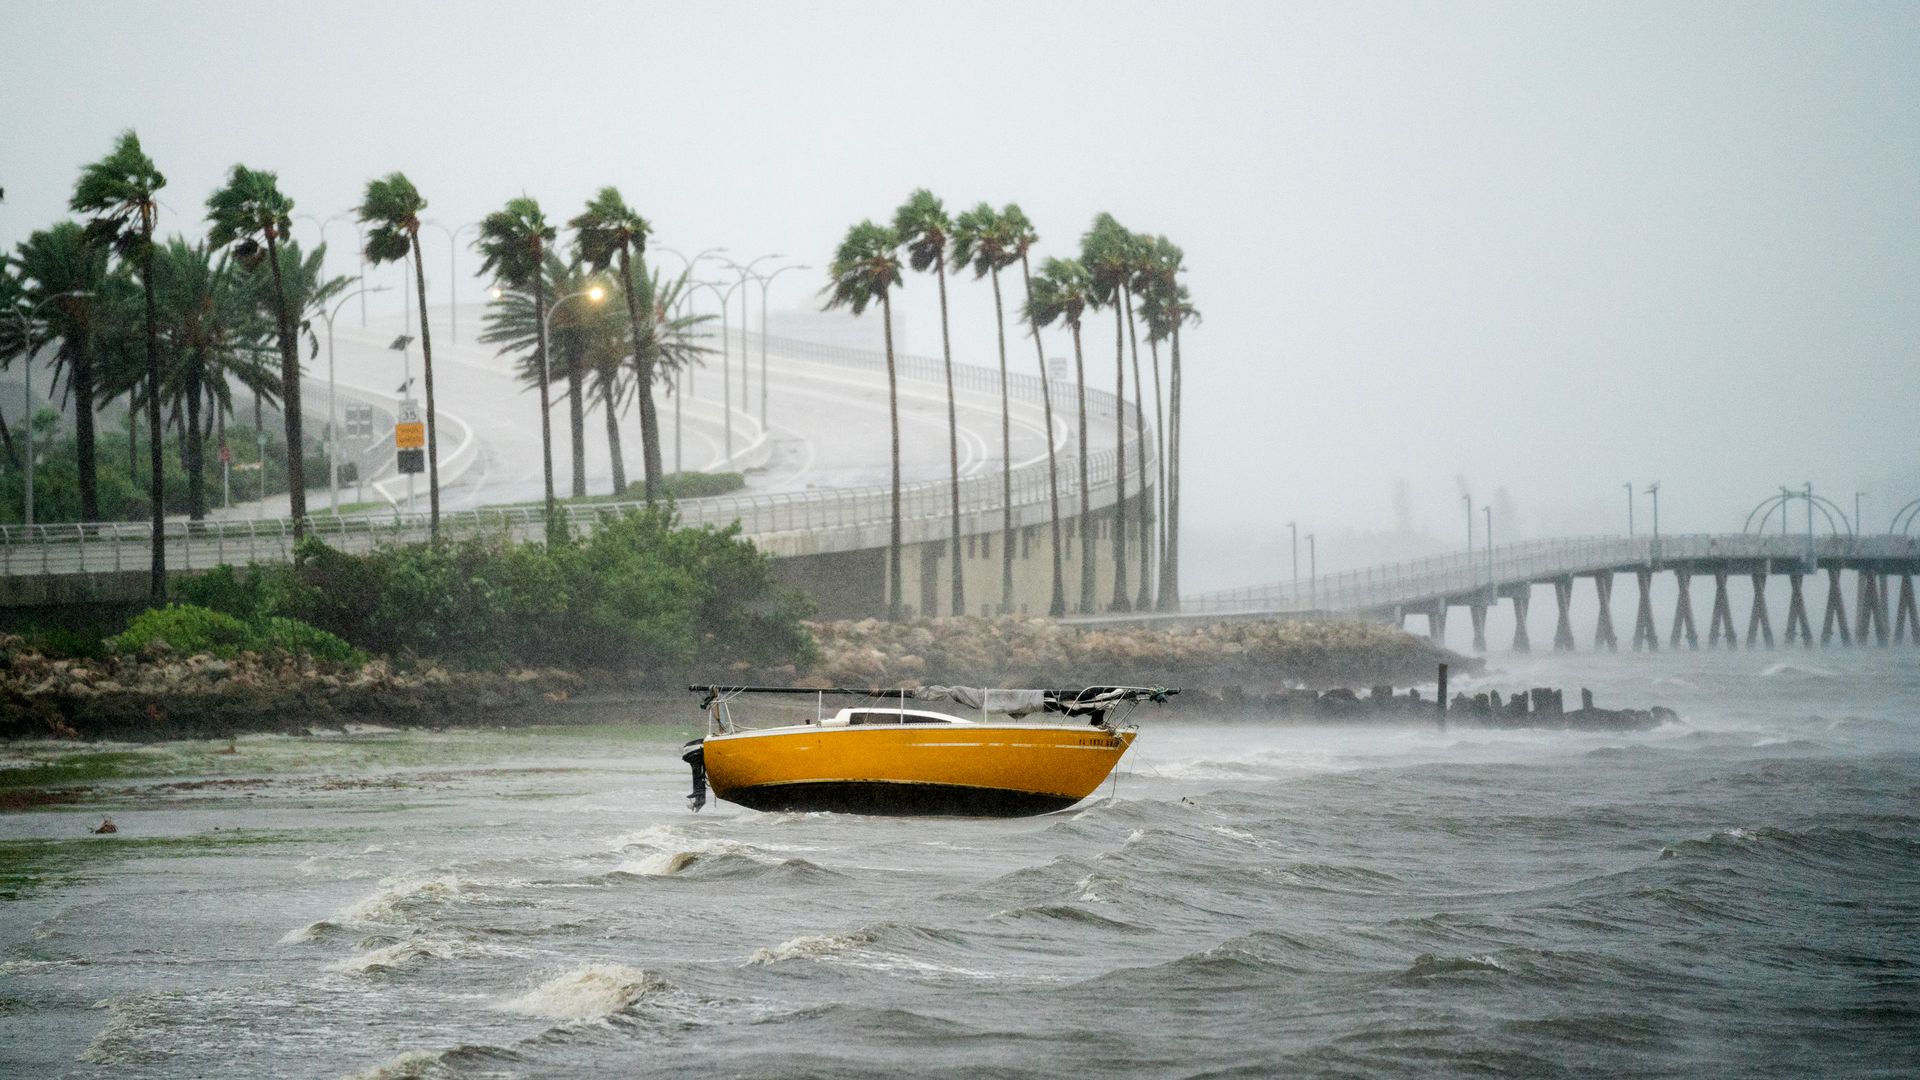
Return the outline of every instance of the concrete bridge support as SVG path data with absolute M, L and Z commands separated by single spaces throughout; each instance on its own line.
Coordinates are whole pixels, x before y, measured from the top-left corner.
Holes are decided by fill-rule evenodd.
M 1909 633 L 1914 644 L 1920 644 L 1920 606 L 1916 605 L 1914 585 L 1912 575 L 1902 573 L 1899 600 L 1893 619 L 1893 641 L 1898 645 Z
M 1805 598 L 1802 573 L 1790 573 L 1790 600 L 1784 642 L 1789 647 L 1797 641 L 1806 648 L 1812 648 L 1812 637 Z
M 1658 636 L 1655 628 L 1650 597 L 1650 590 L 1652 574 L 1651 569 L 1640 569 L 1635 571 L 1638 587 L 1639 599 L 1632 645 L 1635 652 L 1644 648 L 1649 651 L 1658 651 Z
M 1531 583 L 1520 585 L 1508 591 L 1507 595 L 1511 601 L 1515 620 L 1515 627 L 1512 651 L 1518 653 L 1530 653 L 1530 641 L 1527 623 L 1531 596 Z
M 1709 647 L 1717 647 L 1721 641 L 1723 630 L 1727 649 L 1736 649 L 1738 644 L 1738 636 L 1733 623 L 1727 589 L 1728 574 L 1724 571 L 1716 571 L 1714 575 L 1715 583 L 1715 596 L 1710 620 Z
M 1485 627 L 1488 605 L 1484 602 L 1477 600 L 1469 603 L 1469 609 L 1473 632 L 1473 647 L 1475 651 L 1483 653 L 1487 651 L 1487 646 L 1485 634 Z
M 1678 589 L 1674 622 L 1671 633 L 1670 647 L 1679 647 L 1683 632 L 1689 649 L 1698 650 L 1698 639 L 1690 596 L 1690 584 L 1691 572 L 1683 568 L 1674 570 Z
M 1884 647 L 1889 644 L 1889 631 L 1884 596 L 1886 587 L 1878 573 L 1869 569 L 1863 569 L 1858 573 L 1859 583 L 1858 589 L 1855 638 L 1864 646 L 1871 635 L 1879 646 Z
M 1570 608 L 1573 589 L 1573 578 L 1567 577 L 1555 579 L 1553 583 L 1557 607 L 1557 617 L 1554 641 L 1554 649 L 1558 652 L 1574 652 L 1575 644 L 1570 618 Z
M 1598 604 L 1598 611 L 1594 644 L 1595 649 L 1603 647 L 1610 651 L 1617 651 L 1617 638 L 1614 629 L 1610 606 L 1614 574 L 1610 571 L 1599 571 L 1594 574 Z
M 1757 635 L 1763 635 L 1766 648 L 1773 649 L 1775 645 L 1774 636 L 1770 623 L 1770 617 L 1765 601 L 1765 586 L 1769 575 L 1763 571 L 1751 574 L 1754 596 L 1747 634 L 1746 645 L 1750 650 L 1756 645 Z
M 1448 606 L 1444 598 L 1436 601 L 1427 609 L 1428 631 L 1430 640 L 1436 644 L 1445 645 L 1447 613 Z
M 1835 567 L 1828 570 L 1829 586 L 1821 640 L 1823 646 L 1830 642 L 1836 631 L 1843 646 L 1852 644 L 1852 637 L 1847 618 L 1843 593 L 1840 582 L 1841 570 Z

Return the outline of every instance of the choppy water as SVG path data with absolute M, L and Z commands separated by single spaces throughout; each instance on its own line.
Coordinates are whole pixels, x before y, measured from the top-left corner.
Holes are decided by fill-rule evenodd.
M 685 812 L 676 727 L 241 739 L 233 755 L 181 744 L 68 767 L 172 776 L 101 781 L 82 803 L 0 816 L 0 1076 L 901 1075 L 943 1076 L 1914 1075 L 1920 1066 L 1920 662 L 1912 651 L 1507 660 L 1490 685 L 1592 685 L 1605 705 L 1667 703 L 1686 722 L 1641 735 L 1272 727 L 1141 714 L 1143 734 L 1113 793 L 1056 816 L 1007 822 Z M 119 835 L 82 837 L 106 813 Z

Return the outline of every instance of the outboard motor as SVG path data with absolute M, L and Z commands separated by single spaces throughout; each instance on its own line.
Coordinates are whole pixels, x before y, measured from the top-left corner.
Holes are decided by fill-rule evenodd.
M 689 741 L 683 745 L 682 759 L 690 765 L 692 776 L 692 789 L 687 799 L 690 810 L 696 813 L 703 808 L 707 800 L 706 772 L 704 766 L 704 747 L 703 740 L 697 739 Z

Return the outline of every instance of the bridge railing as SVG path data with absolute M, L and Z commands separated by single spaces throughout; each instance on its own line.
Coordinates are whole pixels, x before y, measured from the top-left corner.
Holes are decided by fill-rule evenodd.
M 1908 559 L 1920 557 L 1920 537 L 1886 536 L 1809 538 L 1805 535 L 1685 534 L 1658 537 L 1588 537 L 1542 540 L 1494 546 L 1490 563 L 1486 551 L 1461 552 L 1329 575 L 1297 584 L 1288 582 L 1185 596 L 1181 604 L 1183 612 L 1214 613 L 1371 610 L 1431 602 L 1437 599 L 1604 570 L 1655 569 L 1674 561 L 1749 560 L 1798 560 L 1809 566 L 1821 559 Z

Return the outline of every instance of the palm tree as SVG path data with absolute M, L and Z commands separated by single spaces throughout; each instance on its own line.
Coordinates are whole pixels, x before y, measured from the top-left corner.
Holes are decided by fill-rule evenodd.
M 473 247 L 483 255 L 482 274 L 493 274 L 505 287 L 532 291 L 536 319 L 535 352 L 538 373 L 546 523 L 549 540 L 555 539 L 557 526 L 553 474 L 548 390 L 549 372 L 545 323 L 547 314 L 543 268 L 546 246 L 556 240 L 556 230 L 548 224 L 536 201 L 524 195 L 508 201 L 505 207 L 484 217 Z
M 1165 236 L 1142 238 L 1142 257 L 1130 289 L 1141 297 L 1141 316 L 1149 325 L 1148 337 L 1155 379 L 1158 500 L 1160 508 L 1159 548 L 1160 552 L 1159 595 L 1155 608 L 1166 611 L 1178 605 L 1177 576 L 1173 568 L 1173 547 L 1171 521 L 1175 462 L 1169 457 L 1171 412 L 1163 411 L 1159 341 L 1171 337 L 1177 320 L 1170 309 L 1178 291 L 1177 276 L 1182 269 L 1183 252 Z
M 235 252 L 245 261 L 258 255 L 258 237 L 263 240 L 273 288 L 272 306 L 280 355 L 283 413 L 286 435 L 290 511 L 296 540 L 304 535 L 306 515 L 301 367 L 298 348 L 296 309 L 290 306 L 283 279 L 278 244 L 290 235 L 293 200 L 278 190 L 276 174 L 233 165 L 226 184 L 208 198 L 209 244 L 218 249 L 242 240 Z
M 826 310 L 846 306 L 857 317 L 877 298 L 881 305 L 887 365 L 891 443 L 891 522 L 888 561 L 888 619 L 897 620 L 901 617 L 902 553 L 900 437 L 896 368 L 893 347 L 890 293 L 903 284 L 898 248 L 898 232 L 867 220 L 851 227 L 829 266 L 829 283 L 822 291 L 828 295 Z
M 423 264 L 419 240 L 420 214 L 429 205 L 403 173 L 395 172 L 383 178 L 369 181 L 357 214 L 359 222 L 372 226 L 366 231 L 364 255 L 374 265 L 411 258 L 415 274 L 426 410 L 427 455 L 430 498 L 430 539 L 437 542 L 440 511 L 437 460 L 437 429 L 433 371 Z
M 1002 209 L 1000 216 L 1006 237 L 1021 266 L 1026 293 L 1025 313 L 1029 320 L 1039 362 L 1048 458 L 1052 560 L 1052 591 L 1049 614 L 1057 618 L 1066 614 L 1063 573 L 1063 541 L 1060 516 L 1057 467 L 1053 434 L 1050 380 L 1038 321 L 1034 319 L 1033 304 L 1034 295 L 1033 278 L 1029 262 L 1029 251 L 1038 239 L 1034 226 L 1018 206 L 1010 203 Z
M 962 527 L 958 462 L 957 415 L 945 280 L 947 249 L 954 225 L 944 209 L 944 204 L 927 189 L 916 189 L 895 213 L 894 227 L 899 243 L 907 246 L 911 268 L 921 272 L 932 271 L 936 274 L 941 314 L 942 339 L 949 418 L 950 482 L 950 529 L 951 551 L 950 568 L 951 614 L 966 614 L 962 552 Z
M 1157 324 L 1157 332 L 1171 341 L 1168 432 L 1169 478 L 1166 549 L 1163 558 L 1161 601 L 1163 609 L 1176 609 L 1179 604 L 1179 535 L 1181 487 L 1182 379 L 1180 328 L 1186 323 L 1200 321 L 1199 312 L 1192 306 L 1187 287 L 1176 282 L 1167 287 L 1157 288 L 1143 300 L 1143 310 L 1151 328 Z
M 574 496 L 585 496 L 584 456 L 585 380 L 595 370 L 611 371 L 617 382 L 624 384 L 624 362 L 627 355 L 627 318 L 610 304 L 572 305 L 550 308 L 546 322 L 547 348 L 561 362 L 542 367 L 539 351 L 540 312 L 532 289 L 509 288 L 490 303 L 480 341 L 501 345 L 500 353 L 522 353 L 520 379 L 536 388 L 544 377 L 550 387 L 564 378 L 568 386 L 574 455 Z M 585 293 L 602 281 L 579 263 L 568 264 L 550 249 L 545 254 L 542 294 L 562 297 Z M 616 495 L 624 488 L 623 466 L 615 457 Z M 624 385 L 614 387 L 616 399 L 625 396 Z
M 1002 413 L 1003 534 L 1002 539 L 1002 613 L 1012 612 L 1014 549 L 1011 497 L 1010 409 L 1003 302 L 998 273 L 1018 259 L 1008 225 L 985 201 L 958 216 L 953 238 L 952 264 L 956 272 L 972 266 L 976 280 L 990 276 L 993 290 L 998 340 Z
M 260 398 L 279 394 L 284 412 L 293 408 L 284 398 L 284 361 L 279 376 L 272 375 L 268 358 L 276 349 L 279 327 L 265 318 L 256 293 L 224 254 L 216 260 L 211 246 L 191 245 L 175 236 L 159 252 L 154 265 L 166 358 L 161 395 L 183 437 L 183 460 L 188 482 L 188 514 L 195 521 L 205 517 L 205 442 L 214 421 L 232 414 L 231 377 L 237 378 Z M 290 484 L 302 444 L 289 442 L 287 458 Z
M 681 372 L 703 364 L 703 357 L 713 350 L 702 344 L 703 334 L 699 328 L 716 317 L 711 314 L 694 314 L 683 301 L 691 286 L 690 274 L 686 269 L 676 278 L 666 280 L 658 267 L 637 277 L 636 282 L 643 290 L 638 307 L 646 313 L 641 347 L 633 355 L 637 385 L 640 366 L 644 364 L 653 377 L 666 378 L 670 393 L 679 394 Z
M 652 229 L 648 222 L 625 204 L 616 187 L 604 187 L 569 224 L 575 231 L 576 256 L 600 272 L 617 260 L 619 284 L 626 302 L 636 375 L 635 392 L 637 396 L 643 456 L 644 495 L 648 504 L 657 500 L 663 472 L 658 424 L 653 397 L 655 377 L 654 361 L 642 346 L 652 314 L 643 300 L 643 282 L 636 282 L 631 266 L 636 256 L 644 257 L 646 241 Z M 624 492 L 624 467 L 615 453 L 615 495 Z M 618 440 L 609 412 L 609 439 Z M 641 278 L 647 277 L 643 262 Z
M 132 280 L 111 270 L 106 247 L 89 241 L 82 226 L 69 220 L 32 234 L 16 248 L 18 303 L 30 310 L 41 310 L 48 336 L 62 342 L 53 359 L 55 383 L 63 376 L 73 396 L 80 510 L 82 521 L 100 520 L 96 454 L 96 396 L 101 368 L 103 317 L 114 301 L 109 292 L 131 291 Z M 11 323 L 0 330 L 15 331 Z M 9 436 L 8 455 L 13 455 Z
M 1094 554 L 1090 506 L 1089 449 L 1084 362 L 1081 333 L 1083 313 L 1098 306 L 1090 276 L 1077 261 L 1049 258 L 1041 265 L 1039 275 L 1029 280 L 1029 294 L 1025 314 L 1036 330 L 1060 320 L 1070 328 L 1074 344 L 1078 417 L 1078 470 L 1081 499 L 1079 525 L 1081 560 L 1079 612 L 1087 615 L 1096 611 Z
M 147 415 L 150 438 L 151 563 L 150 600 L 156 605 L 164 603 L 166 591 L 163 464 L 160 425 L 160 356 L 153 270 L 153 235 L 157 213 L 157 192 L 165 187 L 165 178 L 142 150 L 136 134 L 131 129 L 120 134 L 113 151 L 104 158 L 84 168 L 70 203 L 71 211 L 92 216 L 87 226 L 88 237 L 110 246 L 120 257 L 138 265 L 144 295 L 146 374 L 149 389 Z
M 1126 327 L 1124 290 L 1134 268 L 1132 235 L 1109 214 L 1101 213 L 1096 218 L 1091 229 L 1082 238 L 1082 262 L 1089 276 L 1095 298 L 1099 304 L 1113 306 L 1116 322 L 1116 492 L 1113 545 L 1115 564 L 1114 588 L 1110 610 L 1124 612 L 1132 609 L 1128 594 L 1126 558 L 1125 395 Z
M 1135 390 L 1134 401 L 1135 426 L 1143 441 L 1136 455 L 1136 464 L 1141 502 L 1137 513 L 1139 573 L 1136 610 L 1149 610 L 1153 599 L 1151 566 L 1155 508 L 1147 499 L 1149 481 L 1145 453 L 1144 392 L 1134 309 L 1135 283 L 1150 266 L 1152 259 L 1152 238 L 1142 234 L 1128 234 L 1127 257 L 1133 271 L 1122 284 L 1121 289 L 1125 302 L 1129 346 Z M 1155 389 L 1158 400 L 1159 388 L 1156 378 Z

